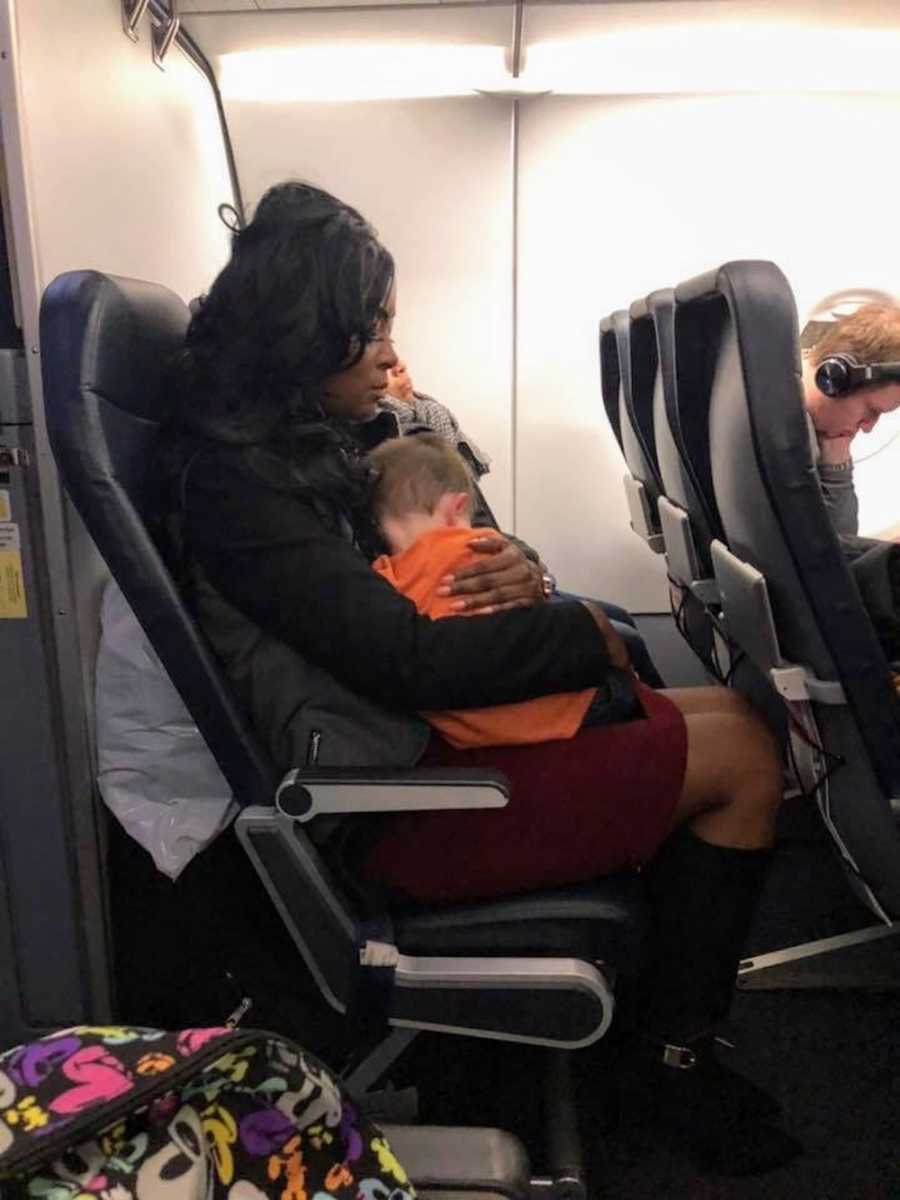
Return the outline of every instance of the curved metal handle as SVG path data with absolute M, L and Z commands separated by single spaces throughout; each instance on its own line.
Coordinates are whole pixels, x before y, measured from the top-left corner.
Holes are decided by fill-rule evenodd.
M 177 11 L 178 5 L 177 0 L 168 0 L 169 15 L 167 20 L 162 21 L 159 25 L 154 27 L 152 34 L 153 60 L 155 65 L 164 70 L 164 61 L 180 30 L 181 19 Z
M 122 7 L 123 29 L 126 34 L 132 41 L 137 42 L 139 38 L 137 28 L 149 6 L 149 0 L 122 0 Z

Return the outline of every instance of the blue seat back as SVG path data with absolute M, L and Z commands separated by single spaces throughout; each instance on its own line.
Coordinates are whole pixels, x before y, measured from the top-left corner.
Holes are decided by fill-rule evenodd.
M 601 388 L 601 396 L 610 426 L 624 455 L 621 414 L 622 381 L 618 343 L 621 313 L 616 313 L 600 321 L 599 327 L 599 353 Z
M 240 804 L 272 804 L 275 782 L 274 767 L 261 749 L 170 574 L 151 529 L 158 526 L 162 499 L 157 456 L 160 430 L 172 403 L 169 373 L 182 344 L 190 315 L 177 295 L 159 285 L 87 271 L 63 273 L 48 286 L 41 307 L 41 339 L 45 404 L 50 442 L 68 494 L 203 735 Z
M 627 418 L 626 457 L 633 474 L 643 483 L 654 505 L 663 491 L 656 450 L 654 423 L 654 400 L 658 371 L 658 357 L 656 333 L 652 317 L 644 301 L 638 301 L 629 309 L 630 323 L 628 344 L 629 368 L 623 393 L 623 405 Z
M 688 451 L 688 430 L 693 422 L 682 414 L 690 411 L 690 403 L 686 401 L 683 409 L 680 401 L 676 351 L 674 292 L 668 288 L 651 293 L 646 299 L 646 307 L 652 319 L 656 337 L 657 368 L 654 382 L 653 403 L 653 431 L 657 462 L 663 495 L 688 514 L 698 559 L 705 575 L 711 575 L 709 549 L 716 523 L 712 517 L 693 469 Z

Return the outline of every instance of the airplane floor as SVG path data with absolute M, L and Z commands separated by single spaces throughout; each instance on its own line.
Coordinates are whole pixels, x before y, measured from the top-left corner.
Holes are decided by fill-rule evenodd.
M 581 1103 L 594 1197 L 627 1197 L 632 1200 L 666 1197 L 670 1200 L 896 1200 L 900 1193 L 900 1159 L 897 1123 L 900 1110 L 900 1041 L 895 1034 L 900 1011 L 900 994 L 802 991 L 740 994 L 736 1000 L 731 1028 L 738 1048 L 732 1055 L 735 1067 L 746 1066 L 746 1074 L 779 1096 L 788 1115 L 785 1126 L 804 1143 L 805 1154 L 786 1168 L 753 1180 L 697 1179 L 685 1159 L 651 1142 L 645 1131 L 631 1130 L 590 1144 L 590 1088 L 582 1079 Z
M 900 938 L 852 952 L 855 990 L 738 991 L 727 1035 L 736 1047 L 727 1060 L 780 1098 L 788 1115 L 788 1127 L 807 1149 L 803 1157 L 789 1167 L 754 1180 L 698 1179 L 685 1158 L 658 1145 L 646 1129 L 606 1129 L 605 1104 L 614 1042 L 610 1039 L 574 1056 L 580 1122 L 592 1199 L 749 1200 L 896 1200 L 900 1195 L 900 1153 L 897 1136 L 900 1104 Z M 423 1120 L 499 1124 L 520 1136 L 538 1162 L 544 1122 L 537 1080 L 543 1067 L 541 1050 L 435 1038 L 413 1046 L 400 1076 L 429 1080 L 422 1097 Z M 874 918 L 849 892 L 840 867 L 809 806 L 799 801 L 786 805 L 778 851 L 748 946 L 748 953 L 757 954 L 871 925 Z M 893 979 L 893 991 L 875 991 L 867 984 Z M 825 971 L 835 972 L 835 963 L 820 960 Z
M 727 1036 L 735 1045 L 728 1062 L 780 1097 L 787 1115 L 787 1127 L 805 1146 L 805 1155 L 787 1168 L 756 1180 L 697 1180 L 685 1159 L 657 1145 L 638 1129 L 591 1143 L 592 1088 L 582 1069 L 579 1103 L 595 1196 L 689 1200 L 896 1200 L 900 1195 L 900 1152 L 898 1146 L 900 1099 L 900 939 L 894 938 L 808 962 L 784 974 L 798 990 L 737 991 Z M 788 801 L 782 815 L 780 843 L 746 950 L 755 955 L 875 924 L 873 917 L 849 892 L 840 866 L 807 801 Z
M 652 1130 L 634 1126 L 608 1130 L 605 1113 L 611 1046 L 602 1044 L 575 1057 L 579 1114 L 591 1199 L 665 1200 L 896 1200 L 900 1193 L 900 1157 L 897 1140 L 897 1117 L 900 1110 L 900 1040 L 896 1036 L 900 1002 L 899 994 L 802 991 L 739 994 L 736 1000 L 730 1031 L 737 1046 L 728 1061 L 779 1097 L 787 1114 L 786 1127 L 804 1144 L 805 1154 L 788 1167 L 755 1179 L 698 1178 L 685 1157 L 656 1143 Z M 537 1082 L 542 1065 L 541 1051 L 433 1039 L 411 1050 L 411 1069 L 430 1078 L 429 1096 L 422 1096 L 422 1119 L 441 1123 L 468 1122 L 506 1127 L 526 1142 L 535 1165 L 539 1166 L 544 1121 Z

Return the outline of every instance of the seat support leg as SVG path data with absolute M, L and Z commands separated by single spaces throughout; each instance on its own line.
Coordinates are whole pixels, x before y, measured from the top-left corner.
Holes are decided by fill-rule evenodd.
M 415 1029 L 403 1028 L 394 1028 L 361 1062 L 344 1073 L 343 1080 L 352 1094 L 359 1096 L 369 1091 L 378 1080 L 382 1078 L 416 1037 L 419 1031 Z
M 570 1051 L 552 1051 L 549 1057 L 545 1089 L 548 1175 L 534 1178 L 531 1182 L 532 1200 L 586 1200 L 587 1196 L 581 1142 L 579 1134 Z
M 900 990 L 900 949 L 895 940 L 900 934 L 900 922 L 889 925 L 878 925 L 756 956 L 742 961 L 738 973 L 737 986 L 743 990 L 818 988 L 869 988 L 877 990 Z

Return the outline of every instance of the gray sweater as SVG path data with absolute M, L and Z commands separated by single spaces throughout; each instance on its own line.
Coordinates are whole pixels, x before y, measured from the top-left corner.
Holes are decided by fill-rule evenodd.
M 811 446 L 824 498 L 835 532 L 839 535 L 858 536 L 858 499 L 855 491 L 853 474 L 854 470 L 852 461 L 846 466 L 838 466 L 822 463 L 820 451 L 814 427 L 808 418 Z
M 853 480 L 853 468 L 852 464 L 846 468 L 818 463 L 817 468 L 827 509 L 836 532 L 840 535 L 856 536 L 858 532 L 858 501 Z

